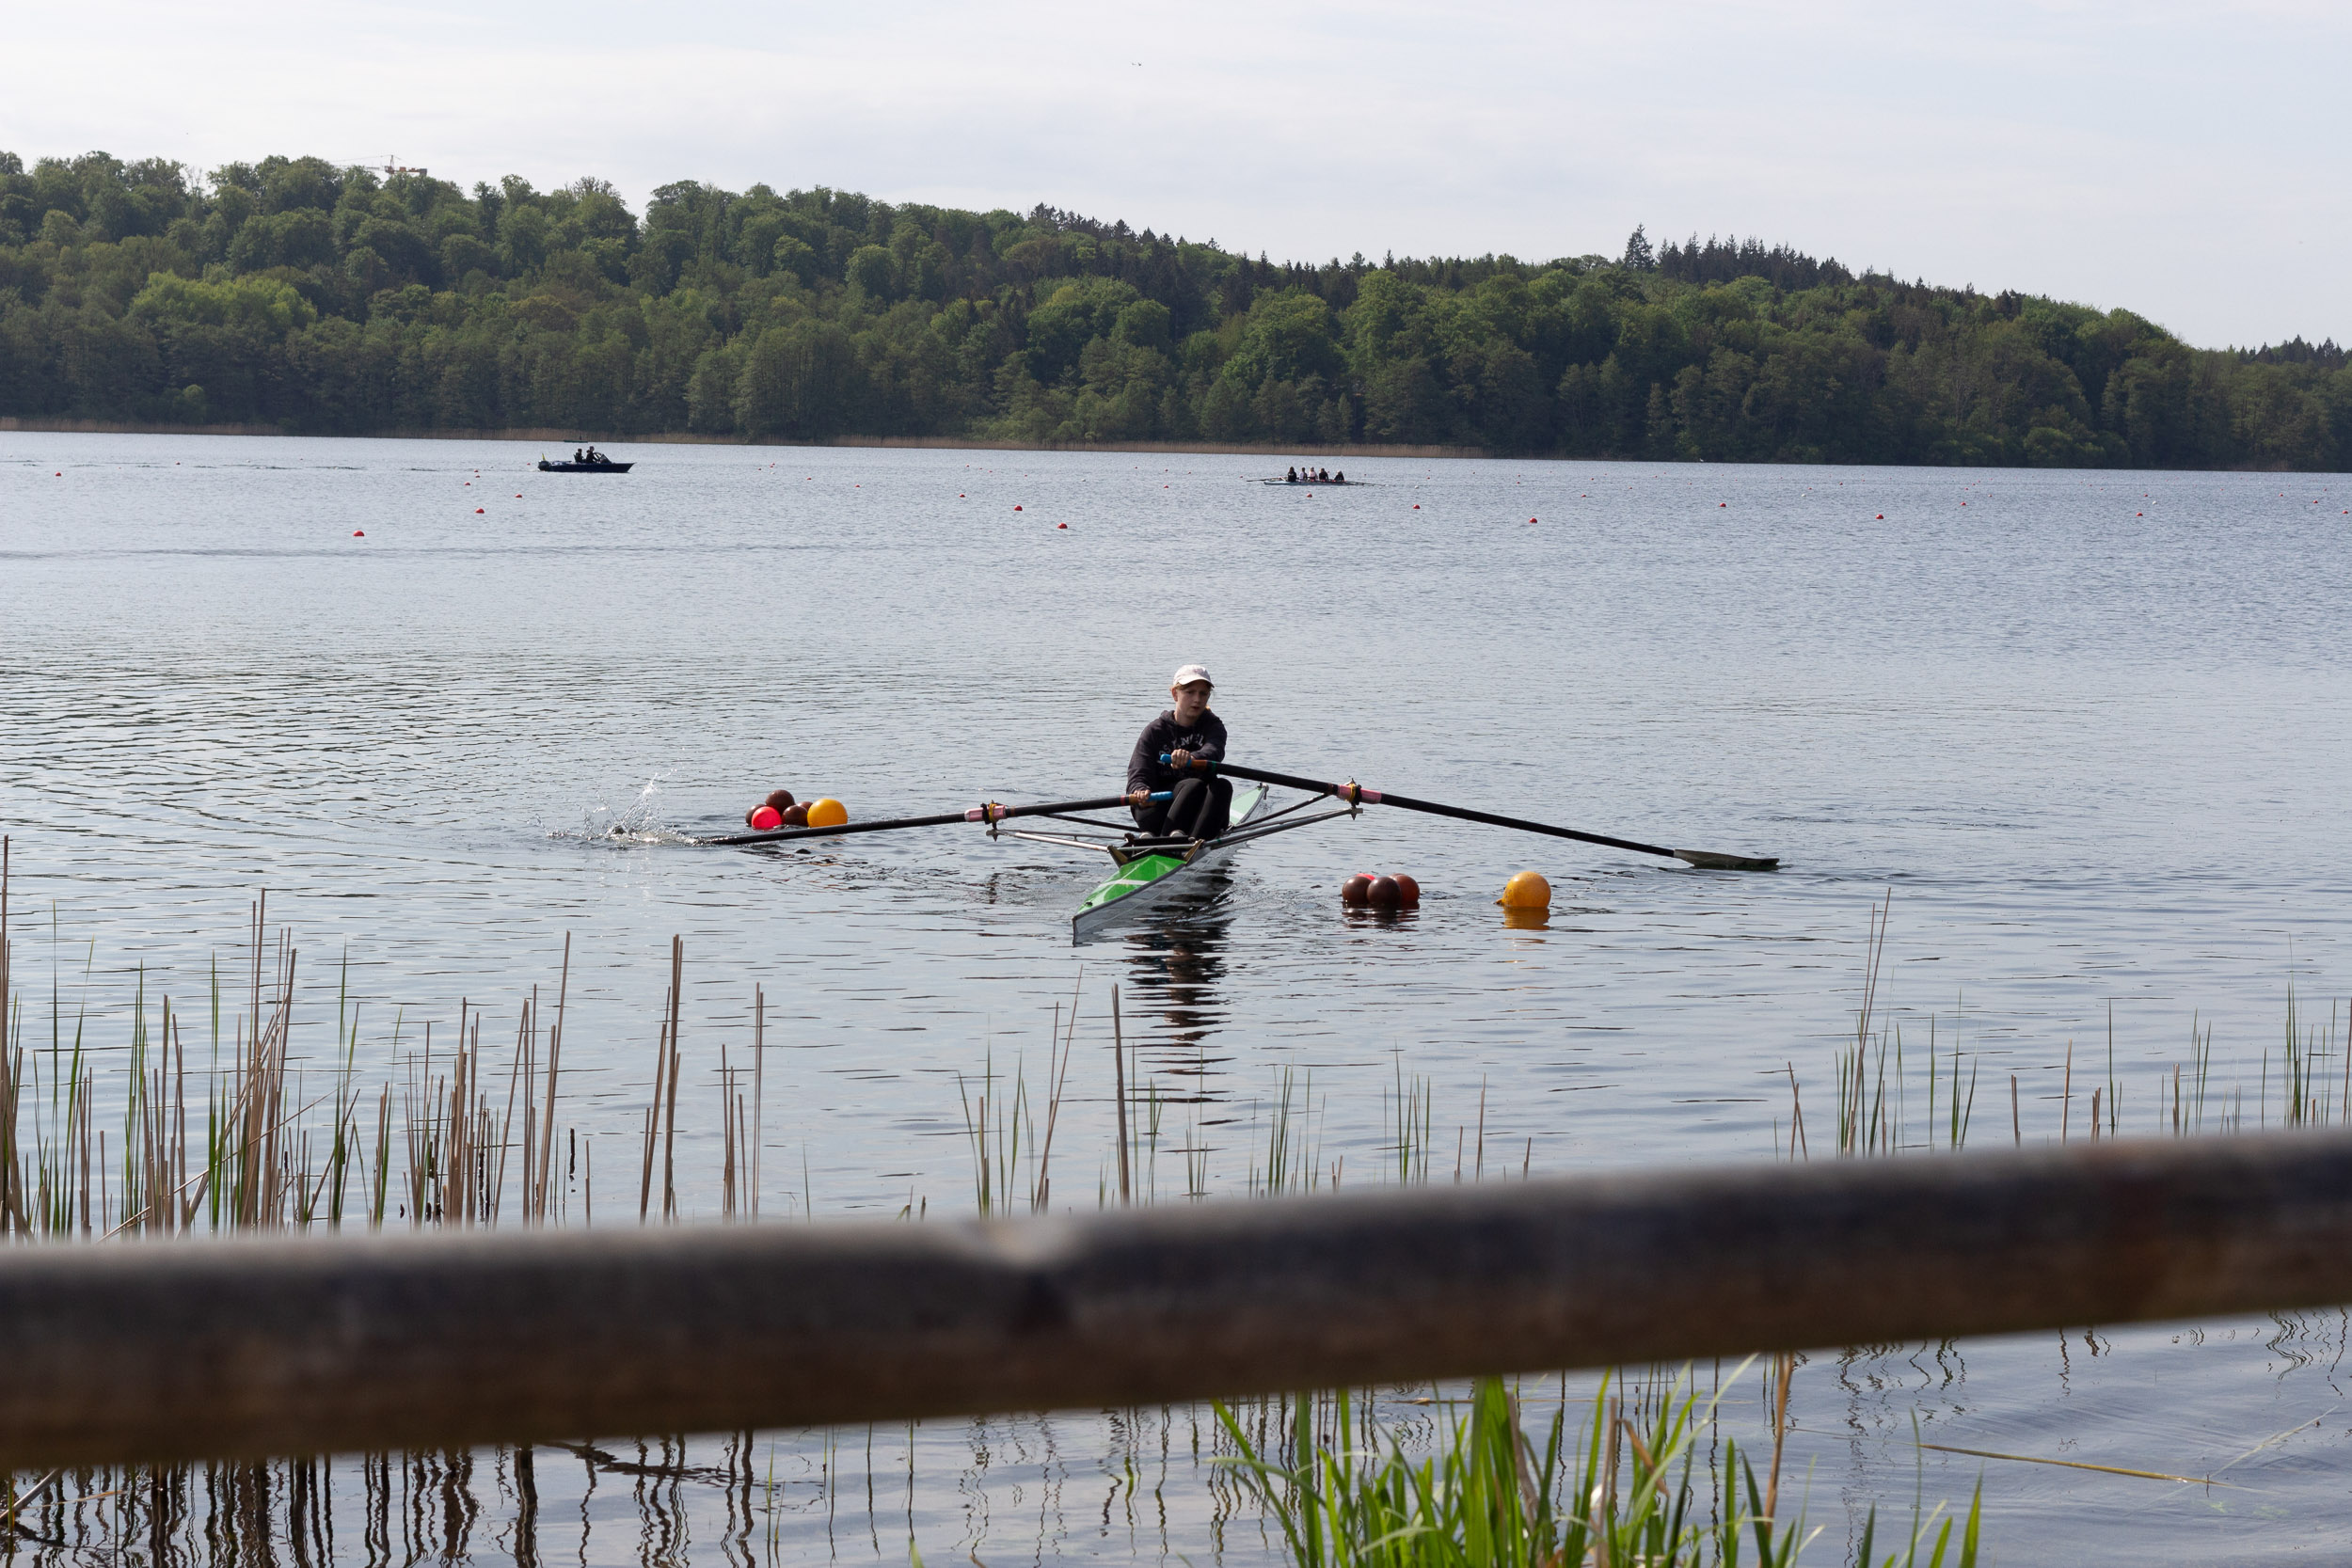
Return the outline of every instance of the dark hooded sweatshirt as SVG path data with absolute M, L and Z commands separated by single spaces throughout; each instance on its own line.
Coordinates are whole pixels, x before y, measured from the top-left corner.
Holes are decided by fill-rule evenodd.
M 1226 728 L 1212 710 L 1204 710 L 1197 721 L 1189 727 L 1179 726 L 1172 710 L 1168 710 L 1146 726 L 1132 753 L 1127 771 L 1127 791 L 1145 789 L 1154 792 L 1170 789 L 1184 777 L 1190 776 L 1158 760 L 1163 755 L 1181 749 L 1207 761 L 1222 760 L 1227 741 Z

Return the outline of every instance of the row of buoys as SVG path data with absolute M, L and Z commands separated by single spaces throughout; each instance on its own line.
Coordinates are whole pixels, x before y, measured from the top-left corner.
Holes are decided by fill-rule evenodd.
M 1394 911 L 1417 908 L 1422 893 L 1416 880 L 1407 875 L 1359 872 L 1346 879 L 1340 891 L 1343 904 L 1352 910 Z M 1507 924 L 1541 924 L 1549 912 L 1551 890 L 1547 879 L 1539 873 L 1527 869 L 1511 876 L 1497 904 L 1505 909 Z
M 746 824 L 755 831 L 763 832 L 785 828 L 815 827 L 819 828 L 843 826 L 850 818 L 842 802 L 831 798 L 822 798 L 807 802 L 798 802 L 790 790 L 777 789 L 745 814 Z
M 1341 890 L 1342 902 L 1346 905 L 1395 908 L 1417 907 L 1421 896 L 1418 882 L 1412 878 L 1403 874 L 1389 875 L 1359 872 L 1347 879 Z

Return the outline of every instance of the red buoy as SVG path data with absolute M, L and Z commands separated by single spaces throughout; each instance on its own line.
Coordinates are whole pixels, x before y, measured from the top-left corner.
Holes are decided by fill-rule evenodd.
M 754 810 L 750 819 L 750 826 L 755 831 L 769 831 L 782 826 L 782 814 L 771 806 L 763 804 Z
M 1343 904 L 1353 906 L 1365 905 L 1369 900 L 1369 893 L 1373 879 L 1359 872 L 1349 878 L 1343 885 L 1341 895 Z
M 1063 530 L 1067 531 L 1067 526 L 1066 522 L 1057 524 L 1057 529 Z
M 354 530 L 353 537 L 364 537 L 364 531 Z
M 1016 512 L 1020 512 L 1024 510 L 1022 506 L 1017 503 L 1013 509 Z
M 476 515 L 484 515 L 485 509 L 477 507 L 476 511 Z
M 1418 905 L 1422 894 L 1416 879 L 1405 874 L 1395 874 L 1392 879 L 1398 889 L 1400 907 L 1413 907 Z

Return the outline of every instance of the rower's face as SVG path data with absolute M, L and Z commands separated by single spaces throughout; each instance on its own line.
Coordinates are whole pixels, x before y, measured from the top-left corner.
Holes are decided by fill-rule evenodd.
M 1207 682 L 1196 682 L 1183 687 L 1171 687 L 1170 693 L 1174 705 L 1174 715 L 1179 723 L 1188 724 L 1196 721 L 1208 706 L 1212 689 Z

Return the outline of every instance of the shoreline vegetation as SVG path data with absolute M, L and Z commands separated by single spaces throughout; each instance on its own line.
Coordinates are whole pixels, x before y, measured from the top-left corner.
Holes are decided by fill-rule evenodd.
M 1252 455 L 1351 459 L 1382 458 L 1445 460 L 1493 456 L 1486 449 L 1470 446 L 1348 443 L 1342 445 L 1132 440 L 1044 442 L 940 436 L 834 436 L 822 441 L 804 441 L 776 435 L 758 438 L 678 432 L 660 432 L 624 437 L 628 445 L 705 445 L 914 450 L 1039 451 Z M 0 433 L 194 436 L 237 437 L 283 437 L 290 433 L 278 426 L 250 424 L 179 424 L 64 420 L 30 420 L 0 415 Z M 556 427 L 514 429 L 393 429 L 361 433 L 358 438 L 396 440 L 418 439 L 503 442 L 518 444 L 578 445 L 576 435 Z
M 14 974 L 7 842 L 0 839 L 0 1246 L 135 1244 L 147 1237 L 594 1224 L 593 1149 L 561 1091 L 570 940 L 552 984 L 522 990 L 512 1035 L 468 1001 L 437 1048 L 430 1022 L 399 1017 L 370 1044 L 343 970 L 334 980 L 334 1035 L 305 1047 L 299 952 L 257 899 L 244 938 L 177 1006 L 142 965 L 126 996 L 92 1008 L 90 959 L 70 996 L 54 977 L 45 1021 Z M 1774 1355 L 1753 1396 L 1734 1397 L 1746 1368 L 1659 1367 L 1605 1374 L 1589 1396 L 1545 1377 L 1294 1393 L 1116 1414 L 1104 1516 L 1154 1457 L 1147 1444 L 1185 1425 L 1215 1541 L 1251 1522 L 1300 1568 L 1400 1568 L 1469 1562 L 1656 1563 L 1730 1568 L 1752 1542 L 1762 1563 L 1794 1564 L 1821 1537 L 1796 1485 L 1782 1491 L 1788 1386 L 1806 1356 Z M 156 1562 L 393 1561 L 462 1560 L 478 1548 L 532 1565 L 575 1517 L 586 1561 L 598 1484 L 633 1492 L 635 1520 L 605 1505 L 603 1534 L 639 1530 L 643 1563 L 683 1562 L 697 1532 L 737 1564 L 788 1560 L 816 1510 L 777 1482 L 779 1449 L 815 1471 L 826 1522 L 863 1504 L 878 1559 L 875 1439 L 904 1452 L 907 1560 L 918 1563 L 917 1423 L 864 1432 L 864 1476 L 847 1465 L 855 1432 L 644 1435 L 484 1449 L 0 1472 L 0 1562 L 96 1553 Z M 725 1223 L 760 1223 L 766 997 L 752 993 L 749 1063 L 695 1042 L 696 1070 L 682 1070 L 683 945 L 674 938 L 642 1122 L 616 1137 L 608 1118 L 607 1226 L 681 1223 L 677 1112 L 681 1096 L 718 1097 L 719 1137 L 690 1138 Z M 958 1089 L 977 1215 L 1050 1211 L 1052 1148 L 1080 1027 L 1082 988 L 1050 1013 L 1041 1084 L 987 1055 Z M 1119 1061 L 1116 1158 L 1097 1148 L 1096 1206 L 1208 1197 L 1201 1106 L 1182 1132 L 1183 1187 L 1161 1188 L 1159 1158 L 1182 1103 L 1118 1029 L 1114 990 L 1109 1042 Z M 1342 1170 L 1323 1165 L 1316 1088 L 1288 1069 L 1240 1148 L 1250 1199 L 1338 1187 Z M 1850 1561 L 1867 1568 L 1973 1568 L 1979 1553 L 1981 1479 L 1963 1516 L 1924 1503 L 1924 1464 L 1907 1526 L 1883 1527 L 1872 1503 Z M 1400 1068 L 1370 1180 L 1419 1185 L 1446 1180 L 1428 1084 Z M 988 1469 L 991 1422 L 929 1423 L 930 1444 L 949 1449 L 968 1432 L 973 1473 Z M 1486 1172 L 1484 1094 L 1474 1180 L 1513 1179 L 1506 1161 Z M 923 1224 L 929 1204 L 912 1195 L 900 1220 Z M 789 1218 L 815 1218 L 805 1186 Z M 1866 1002 L 1854 1062 L 1870 1034 Z
M 1453 452 L 1677 461 L 2352 470 L 2352 369 L 2334 341 L 2199 350 L 2132 311 L 1899 279 L 1739 237 L 1655 244 L 1638 228 L 1618 256 L 1423 258 L 1286 262 L 1056 210 L 965 212 L 831 191 L 664 184 L 638 214 L 593 177 L 547 193 L 516 177 L 466 189 L 425 174 L 277 156 L 201 173 L 164 158 L 129 163 L 102 152 L 35 163 L 0 151 L 0 415 L 25 428 L 227 429 L 296 435 L 530 433 L 523 439 L 858 442 L 1160 451 Z
M 0 1246 L 135 1244 L 141 1237 L 457 1227 L 679 1224 L 713 1197 L 702 1219 L 761 1224 L 763 1165 L 790 1108 L 764 1085 L 766 997 L 755 987 L 735 1030 L 680 1023 L 685 953 L 673 941 L 640 1112 L 564 1092 L 568 939 L 548 983 L 515 989 L 510 1008 L 462 1002 L 456 1017 L 363 1020 L 342 973 L 304 984 L 298 952 L 257 901 L 247 929 L 175 1004 L 163 974 L 83 965 L 72 988 L 53 977 L 45 1012 L 13 974 L 6 843 L 0 843 Z M 1884 1346 L 1770 1359 L 1755 1395 L 1735 1397 L 1744 1368 L 1654 1367 L 1606 1376 L 1588 1393 L 1549 1377 L 1290 1395 L 1118 1414 L 1103 1463 L 1105 1517 L 1161 1441 L 1187 1426 L 1216 1542 L 1253 1513 L 1294 1563 L 1394 1567 L 1470 1561 L 1733 1564 L 1750 1542 L 1763 1563 L 1793 1564 L 1826 1531 L 1807 1522 L 1802 1479 L 1783 1473 L 1790 1381 L 1814 1360 L 1840 1376 L 1888 1353 Z M 862 1501 L 879 1559 L 874 1449 L 882 1438 L 892 1494 L 904 1487 L 909 1560 L 919 1561 L 916 1456 L 946 1457 L 966 1485 L 1005 1423 L 932 1423 L 865 1432 L 862 1477 L 854 1431 L 642 1436 L 475 1450 L 94 1468 L 0 1476 L 0 1555 L 139 1551 L 152 1561 L 334 1560 L 341 1544 L 372 1561 L 465 1558 L 473 1539 L 533 1563 L 555 1528 L 642 1530 L 645 1562 L 679 1560 L 697 1531 L 738 1562 L 785 1560 L 817 1511 L 777 1486 L 778 1456 L 817 1479 L 826 1526 Z M 1995 1052 L 1985 1123 L 1977 1097 L 1983 1057 L 1889 1012 L 1879 994 L 1892 897 L 1872 911 L 1853 1035 L 1835 1048 L 1823 1158 L 1934 1158 L 2005 1129 L 2021 1144 L 2025 1103 L 2041 1138 L 2228 1134 L 2278 1110 L 2282 1127 L 2352 1122 L 2352 1014 L 2311 1015 L 2289 985 L 2282 1055 L 2264 1048 L 2249 1107 L 2242 1061 L 2216 1071 L 2211 1026 L 2192 1022 L 2186 1057 L 2153 1067 L 2153 1094 L 2124 1094 L 2150 1061 L 2119 1070 L 2113 1041 L 2041 1061 Z M 1086 1033 L 1116 1057 L 1113 1084 L 1071 1088 L 1084 988 L 1043 1018 L 1041 1078 L 989 1050 L 956 1087 L 975 1214 L 1050 1212 L 1056 1125 L 1066 1119 L 1064 1207 L 1193 1201 L 1213 1196 L 1206 1105 L 1188 1072 L 1165 1077 L 1097 1001 Z M 1286 1067 L 1226 1149 L 1245 1169 L 1215 1174 L 1215 1193 L 1232 1202 L 1339 1187 L 1323 1089 Z M 1848 1539 L 1820 1544 L 1858 1568 L 1958 1568 L 1978 1560 L 1983 1500 L 1924 1509 L 1924 1461 L 1908 1522 L 1844 1497 Z M 1399 1064 L 1357 1183 L 1422 1185 L 1450 1179 L 1430 1084 Z M 1485 1093 L 1457 1132 L 1451 1180 L 1525 1180 L 1526 1163 L 1494 1160 Z M 771 1223 L 814 1218 L 806 1150 L 771 1196 Z M 1813 1159 L 1793 1063 L 1787 1119 L 1772 1117 L 1775 1158 Z M 599 1486 L 633 1488 L 637 1517 L 589 1510 Z M 680 1161 L 680 1101 L 718 1110 L 716 1131 L 689 1129 Z M 594 1213 L 594 1140 L 608 1151 L 605 1215 Z M 910 1190 L 900 1221 L 925 1223 L 930 1196 Z M 1986 1450 L 1982 1457 L 2032 1465 L 2067 1462 Z M 332 986 L 333 1035 L 313 1022 Z

